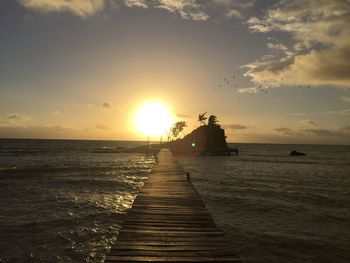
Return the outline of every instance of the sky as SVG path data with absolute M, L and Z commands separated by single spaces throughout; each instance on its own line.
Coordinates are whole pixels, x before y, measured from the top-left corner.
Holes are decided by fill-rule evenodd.
M 0 5 L 0 138 L 96 139 L 101 140 L 145 140 L 144 136 L 135 130 L 135 113 L 144 102 L 155 100 L 165 102 L 177 119 L 188 122 L 187 133 L 199 126 L 197 119 L 199 113 L 215 114 L 225 131 L 229 142 L 264 143 L 350 144 L 350 0 L 202 0 L 1 0 Z

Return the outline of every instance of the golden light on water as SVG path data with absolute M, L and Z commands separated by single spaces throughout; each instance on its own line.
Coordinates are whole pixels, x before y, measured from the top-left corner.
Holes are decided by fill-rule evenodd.
M 147 102 L 141 105 L 137 111 L 135 115 L 134 120 L 136 126 L 139 132 L 147 136 L 160 136 L 166 134 L 169 130 L 175 119 L 169 108 L 166 104 L 162 102 L 155 101 L 153 102 Z

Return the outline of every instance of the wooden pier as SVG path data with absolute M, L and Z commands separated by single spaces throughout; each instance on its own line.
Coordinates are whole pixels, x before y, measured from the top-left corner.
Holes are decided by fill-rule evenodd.
M 216 227 L 212 217 L 206 208 L 200 196 L 192 185 L 186 178 L 184 170 L 176 161 L 169 150 L 161 150 L 158 156 L 158 162 L 154 167 L 145 184 L 139 193 L 132 207 L 127 213 L 116 244 L 107 256 L 105 262 L 109 263 L 116 262 L 240 262 L 221 230 Z

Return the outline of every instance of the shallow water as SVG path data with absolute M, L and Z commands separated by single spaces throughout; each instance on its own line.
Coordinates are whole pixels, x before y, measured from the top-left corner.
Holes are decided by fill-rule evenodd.
M 248 262 L 348 262 L 350 238 L 349 234 L 350 224 L 349 200 L 350 146 L 261 145 L 243 144 L 239 146 L 240 156 L 177 158 L 186 170 L 191 172 L 192 181 L 204 199 L 217 224 L 224 229 L 236 252 Z M 153 155 L 134 153 L 117 153 L 114 149 L 127 146 L 136 146 L 141 143 L 134 142 L 34 140 L 0 140 L 0 262 L 102 262 L 111 245 L 115 243 L 125 211 L 130 207 L 138 191 L 146 179 L 154 163 Z M 293 149 L 307 153 L 307 157 L 289 157 L 288 153 Z

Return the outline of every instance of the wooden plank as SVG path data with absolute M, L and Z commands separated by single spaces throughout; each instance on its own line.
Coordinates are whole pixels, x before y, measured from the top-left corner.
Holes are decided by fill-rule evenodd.
M 199 250 L 214 250 L 218 251 L 223 250 L 229 250 L 232 248 L 231 245 L 226 242 L 226 240 L 218 241 L 213 241 L 213 240 L 201 242 L 196 242 L 194 245 L 193 241 L 174 241 L 176 240 L 166 241 L 156 240 L 150 241 L 144 240 L 140 241 L 130 240 L 119 240 L 117 244 L 112 248 L 111 247 L 110 253 L 113 253 L 113 251 L 121 249 L 138 250 L 163 250 L 167 251 L 178 250 L 184 251 Z
M 187 226 L 160 226 L 152 225 L 154 226 L 144 225 L 135 225 L 125 224 L 124 222 L 123 226 L 128 230 L 139 231 L 145 231 L 152 232 L 159 231 L 161 232 L 166 231 L 170 231 L 180 233 L 185 231 L 200 232 L 217 232 L 218 229 L 215 227 L 207 227 L 203 226 L 199 227 Z
M 177 163 L 168 150 L 161 150 L 158 156 L 159 163 L 154 167 L 145 184 L 136 198 L 132 207 L 126 214 L 122 228 L 119 233 L 116 245 L 112 249 L 105 259 L 105 263 L 120 262 L 241 262 L 232 251 L 231 246 L 221 230 L 217 228 L 210 214 L 207 210 L 200 196 L 193 186 L 185 177 L 185 172 Z
M 117 244 L 117 246 L 116 247 L 111 249 L 111 253 L 112 255 L 114 251 L 119 250 L 137 250 L 166 251 L 208 251 L 213 250 L 215 251 L 220 250 L 225 248 L 229 250 L 231 246 L 227 244 L 226 245 L 220 244 L 220 246 L 212 245 L 195 245 L 191 243 L 190 244 L 186 243 L 187 244 L 177 245 L 168 245 L 164 244 L 162 245 L 156 244 L 148 245 L 144 244 L 140 245 L 130 244 Z
M 145 236 L 141 237 L 141 236 L 124 235 L 118 237 L 118 240 L 139 241 L 157 241 L 170 242 L 174 241 L 179 242 L 191 242 L 196 243 L 201 242 L 205 242 L 220 241 L 227 242 L 227 239 L 223 237 L 210 237 L 180 236 Z
M 233 262 L 231 263 L 241 262 L 240 258 L 228 256 L 212 257 L 205 256 L 201 257 L 200 256 L 194 257 L 195 256 L 189 257 L 185 257 L 177 256 L 179 257 L 163 256 L 116 256 L 110 255 L 112 256 L 108 256 L 105 262 L 160 262 Z
M 150 257 L 148 256 L 157 257 L 178 257 L 179 254 L 181 254 L 181 257 L 215 257 L 230 256 L 232 252 L 227 250 L 219 249 L 221 250 L 128 250 L 121 250 L 117 249 L 119 250 L 112 250 L 109 255 L 112 256 L 137 256 Z

